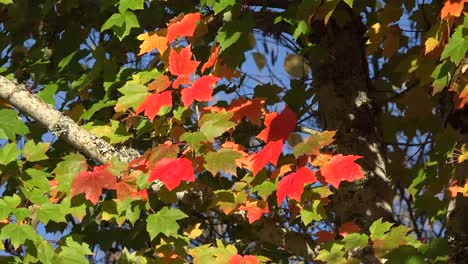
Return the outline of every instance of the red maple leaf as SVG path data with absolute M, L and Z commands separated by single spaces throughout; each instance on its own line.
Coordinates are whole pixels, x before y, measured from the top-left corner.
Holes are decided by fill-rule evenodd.
M 177 76 L 180 75 L 189 75 L 193 73 L 196 69 L 200 63 L 200 61 L 191 60 L 192 56 L 191 47 L 190 45 L 181 49 L 178 53 L 175 49 L 171 49 L 169 56 L 169 70 L 172 74 Z
M 353 181 L 359 179 L 365 178 L 362 170 L 360 166 L 353 161 L 363 157 L 361 156 L 350 155 L 344 156 L 339 154 L 332 157 L 325 166 L 321 167 L 320 171 L 326 182 L 327 182 L 336 188 L 338 188 L 342 180 L 343 181 Z
M 304 186 L 306 184 L 312 183 L 317 181 L 315 174 L 313 171 L 306 167 L 300 167 L 295 173 L 291 173 L 281 179 L 278 184 L 277 193 L 277 201 L 279 206 L 287 195 L 291 199 L 293 199 L 297 201 L 301 201 L 301 196 L 303 192 Z
M 143 200 L 148 200 L 148 194 L 146 189 L 142 189 L 142 190 L 135 192 L 130 193 L 130 195 L 132 199 L 135 199 L 136 195 L 137 196 L 141 197 L 139 198 Z
M 155 117 L 159 112 L 161 108 L 161 107 L 165 106 L 172 107 L 172 94 L 169 90 L 161 93 L 154 93 L 146 97 L 144 101 L 140 104 L 136 111 L 137 114 L 143 112 L 141 111 L 145 111 L 145 116 L 146 116 L 152 121 L 153 121 Z
M 191 87 L 184 88 L 181 92 L 181 99 L 185 107 L 189 107 L 194 100 L 200 101 L 210 101 L 212 98 L 213 89 L 210 87 L 213 85 L 220 79 L 214 76 L 203 76 L 199 78 L 193 83 Z
M 172 87 L 175 89 L 177 89 L 180 87 L 178 86 L 186 85 L 191 83 L 190 75 L 179 75 L 176 80 L 172 83 Z
M 343 224 L 342 224 L 340 228 L 339 229 L 339 234 L 344 237 L 345 237 L 349 234 L 358 232 L 361 230 L 359 226 L 353 222 L 347 222 Z
M 230 257 L 229 262 L 229 264 L 258 264 L 259 262 L 258 258 L 256 256 L 250 255 L 246 255 L 242 256 L 242 255 L 237 254 Z
M 219 46 L 216 46 L 212 51 L 211 55 L 209 57 L 208 61 L 202 66 L 201 70 L 202 74 L 205 70 L 206 69 L 212 67 L 215 63 L 218 57 L 219 51 Z
M 175 39 L 180 36 L 193 36 L 193 34 L 196 28 L 197 24 L 201 17 L 199 13 L 192 13 L 185 15 L 181 20 L 177 21 L 171 22 L 168 26 L 167 36 L 166 37 L 169 42 L 171 42 Z
M 287 140 L 289 134 L 295 130 L 296 126 L 296 121 L 297 121 L 295 113 L 287 107 L 279 114 L 274 112 L 267 115 L 264 121 L 266 128 L 261 131 L 256 137 L 266 142 L 274 141 L 279 140 Z
M 236 99 L 231 102 L 231 106 L 228 109 L 229 112 L 233 112 L 234 114 L 232 118 L 233 121 L 239 123 L 244 117 L 248 119 L 251 123 L 261 127 L 262 108 L 265 101 L 263 99 L 257 98 L 250 100 L 241 97 Z
M 241 163 L 247 168 L 252 171 L 254 176 L 269 162 L 276 166 L 279 157 L 282 151 L 283 146 L 283 142 L 280 140 L 276 141 L 273 141 L 266 144 L 264 148 L 257 153 L 254 153 L 245 158 L 242 159 Z
M 111 174 L 107 169 L 111 164 L 107 164 L 102 166 L 97 166 L 93 168 L 93 171 L 86 171 L 82 172 L 75 177 L 72 182 L 71 187 L 71 197 L 75 196 L 81 193 L 85 193 L 85 197 L 95 205 L 96 205 L 102 193 L 102 189 L 115 189 L 116 177 Z
M 326 242 L 335 240 L 335 234 L 334 232 L 324 231 L 323 230 L 315 233 L 314 235 L 317 236 L 317 241 L 320 243 L 324 243 Z
M 121 182 L 117 182 L 115 186 L 115 189 L 117 193 L 117 199 L 118 199 L 122 201 L 131 196 L 131 193 L 136 192 L 136 185 L 133 185 L 123 181 L 119 181 Z
M 446 0 L 446 1 L 442 9 L 441 10 L 441 19 L 444 19 L 451 15 L 452 16 L 456 17 L 460 17 L 461 13 L 462 13 L 464 8 L 464 4 L 468 2 L 468 0 Z
M 187 181 L 193 182 L 195 180 L 194 171 L 192 166 L 192 162 L 186 158 L 179 158 L 175 159 L 169 158 L 164 158 L 157 162 L 148 179 L 148 182 L 152 182 L 159 179 L 166 187 L 170 191 L 179 186 L 182 180 Z
M 259 207 L 258 202 L 259 201 L 255 201 L 253 202 L 247 202 L 245 206 L 240 206 L 238 210 L 242 210 L 247 211 L 247 217 L 249 221 L 249 223 L 252 223 L 256 221 L 261 218 L 264 213 L 269 213 L 269 208 L 267 203 L 263 207 Z

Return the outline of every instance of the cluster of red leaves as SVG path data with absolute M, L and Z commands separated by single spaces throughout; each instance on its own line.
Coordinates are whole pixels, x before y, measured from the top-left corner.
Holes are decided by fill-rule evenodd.
M 230 257 L 229 262 L 229 264 L 258 264 L 259 262 L 258 258 L 256 256 L 250 255 L 246 255 L 242 256 L 242 255 L 237 254 Z

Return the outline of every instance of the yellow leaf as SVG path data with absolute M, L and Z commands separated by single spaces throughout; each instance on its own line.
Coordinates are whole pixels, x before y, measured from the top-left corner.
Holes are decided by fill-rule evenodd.
M 142 40 L 143 41 L 141 45 L 138 47 L 140 47 L 140 51 L 138 55 L 142 55 L 149 52 L 154 51 L 152 50 L 157 49 L 160 54 L 163 54 L 167 49 L 168 48 L 167 41 L 166 37 L 160 36 L 161 33 L 157 32 L 151 33 L 151 34 L 147 32 L 146 33 L 140 34 L 137 38 L 138 40 Z
M 190 239 L 194 239 L 202 235 L 203 231 L 203 230 L 199 228 L 201 224 L 202 223 L 198 223 L 194 226 L 190 226 L 185 230 L 184 235 L 188 236 Z

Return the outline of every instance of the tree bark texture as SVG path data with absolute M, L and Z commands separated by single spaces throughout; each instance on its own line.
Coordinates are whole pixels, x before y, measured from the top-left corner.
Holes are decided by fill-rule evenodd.
M 380 109 L 373 105 L 372 96 L 373 87 L 369 77 L 368 63 L 365 52 L 365 40 L 363 36 L 365 32 L 360 16 L 350 8 L 345 5 L 339 4 L 337 9 L 343 9 L 338 13 L 348 15 L 339 21 L 331 20 L 317 32 L 311 35 L 327 53 L 327 60 L 315 62 L 313 57 L 309 58 L 312 63 L 314 83 L 318 90 L 317 94 L 322 128 L 328 130 L 336 130 L 334 150 L 338 153 L 360 155 L 364 157 L 357 161 L 362 167 L 366 176 L 365 180 L 351 183 L 342 181 L 338 191 L 334 194 L 331 205 L 338 225 L 350 221 L 354 221 L 366 230 L 375 220 L 382 217 L 388 221 L 392 221 L 392 210 L 391 206 L 393 197 L 391 186 L 386 174 L 386 164 L 384 156 L 384 150 L 381 144 L 382 138 L 381 127 L 378 123 Z
M 116 155 L 123 161 L 128 162 L 137 157 L 126 151 L 119 151 L 104 140 L 87 131 L 82 128 L 71 119 L 44 102 L 26 89 L 23 85 L 15 83 L 0 75 L 0 98 L 2 98 L 27 115 L 33 118 L 44 126 L 54 134 L 62 138 L 90 158 L 104 164 Z

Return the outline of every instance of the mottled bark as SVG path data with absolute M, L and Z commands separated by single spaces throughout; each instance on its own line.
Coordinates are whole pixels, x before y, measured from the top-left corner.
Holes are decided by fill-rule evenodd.
M 42 101 L 24 87 L 24 85 L 14 83 L 0 75 L 0 96 L 22 112 L 36 120 L 57 136 L 59 136 L 90 158 L 95 160 L 103 164 L 110 160 L 113 156 L 117 155 L 122 161 L 128 162 L 135 158 L 138 152 L 134 151 L 118 151 L 112 146 L 102 139 L 82 128 L 71 119 Z
M 340 21 L 336 21 L 332 18 L 322 29 L 310 36 L 328 53 L 325 61 L 318 61 L 311 57 L 310 59 L 313 65 L 313 75 L 317 92 L 322 129 L 337 131 L 334 151 L 338 153 L 360 155 L 364 157 L 357 162 L 362 166 L 366 176 L 365 180 L 350 183 L 342 182 L 337 192 L 332 196 L 331 210 L 335 213 L 336 223 L 339 225 L 348 221 L 354 221 L 360 225 L 366 230 L 372 222 L 382 217 L 386 220 L 392 220 L 391 204 L 393 199 L 390 182 L 386 174 L 386 168 L 379 121 L 379 107 L 373 104 L 372 95 L 373 87 L 369 77 L 368 65 L 364 48 L 365 44 L 364 34 L 365 30 L 360 16 L 347 6 L 340 4 L 337 8 L 340 12 Z

